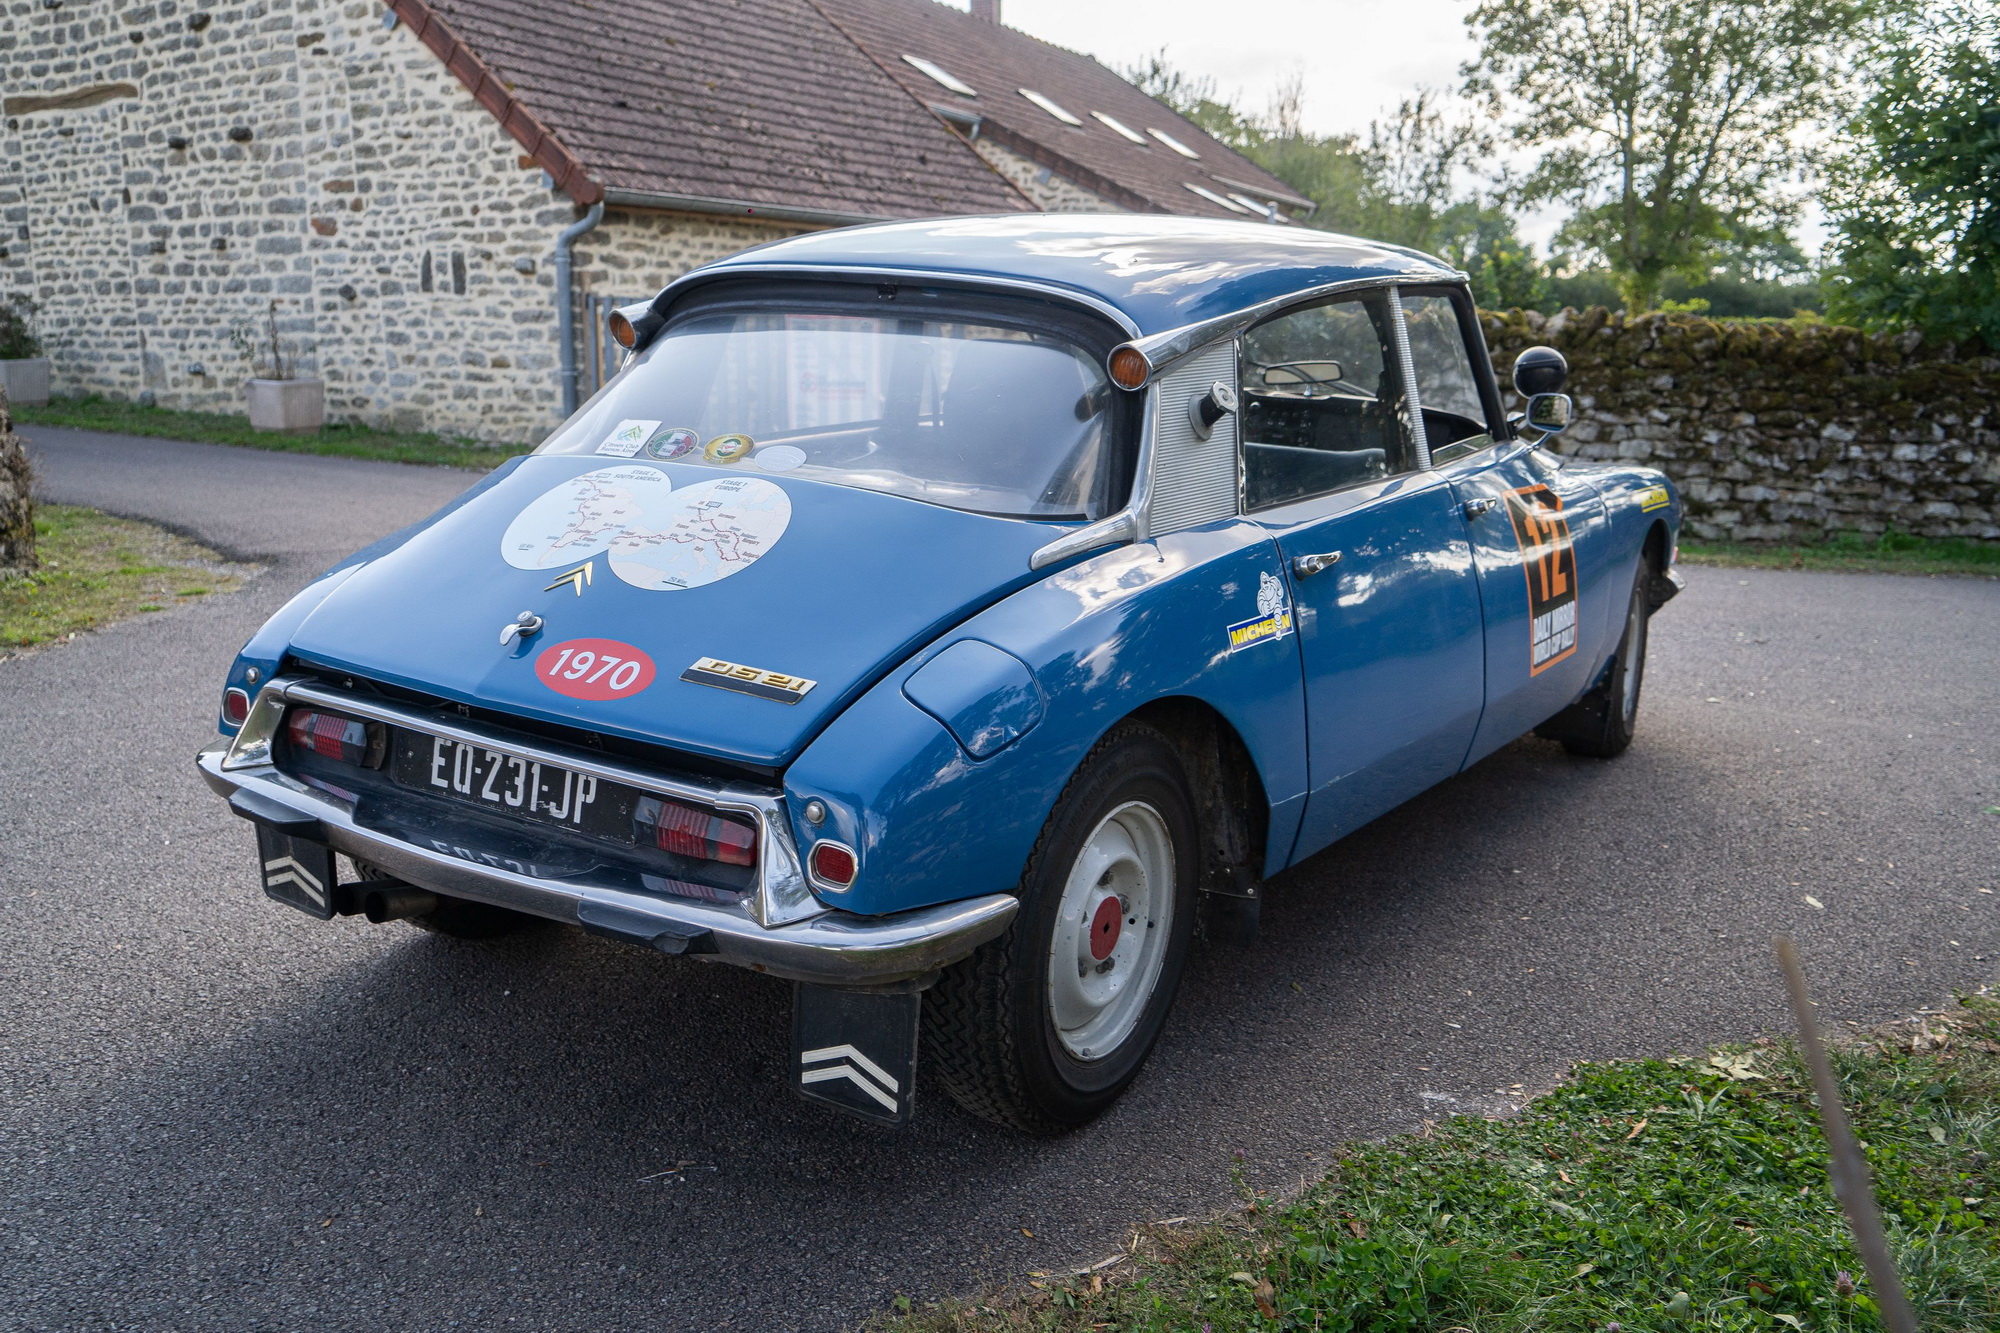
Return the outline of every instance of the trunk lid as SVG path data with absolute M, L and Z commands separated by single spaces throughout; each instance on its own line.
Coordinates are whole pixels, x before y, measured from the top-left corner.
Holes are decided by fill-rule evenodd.
M 531 456 L 513 472 L 358 571 L 314 610 L 292 635 L 292 652 L 307 661 L 459 701 L 762 767 L 783 768 L 852 699 L 900 660 L 978 610 L 1039 576 L 1027 567 L 1031 553 L 1064 530 L 1061 526 L 983 516 L 854 488 L 752 472 L 596 457 Z M 540 631 L 500 645 L 501 628 L 526 610 L 542 619 Z M 773 674 L 697 672 L 700 684 L 680 677 L 705 658 Z M 798 685 L 771 675 L 814 681 L 794 703 L 783 701 Z

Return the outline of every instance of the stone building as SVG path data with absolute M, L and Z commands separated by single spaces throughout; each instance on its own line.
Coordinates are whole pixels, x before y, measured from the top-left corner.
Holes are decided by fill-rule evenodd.
M 274 346 L 287 372 L 323 378 L 331 417 L 515 443 L 540 438 L 605 372 L 600 315 L 611 302 L 641 298 L 705 260 L 803 230 L 925 215 L 1098 210 L 1267 215 L 1276 223 L 1310 206 L 1269 175 L 1094 62 L 1001 26 L 996 0 L 975 0 L 973 14 L 926 0 L 266 0 L 0 0 L 4 140 L 0 140 L 0 291 L 34 298 L 61 395 L 95 394 L 200 410 L 241 411 L 245 378 L 271 372 Z

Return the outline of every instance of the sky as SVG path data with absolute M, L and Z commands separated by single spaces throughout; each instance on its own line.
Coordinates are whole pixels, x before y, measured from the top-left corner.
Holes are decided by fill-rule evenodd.
M 1002 17 L 1010 26 L 1123 69 L 1164 48 L 1169 62 L 1196 75 L 1212 76 L 1223 96 L 1250 111 L 1266 110 L 1273 88 L 1294 72 L 1304 76 L 1306 128 L 1317 133 L 1356 132 L 1422 85 L 1456 87 L 1458 67 L 1474 53 L 1462 20 L 1471 0 L 1373 0 L 1139 0 L 1002 0 Z

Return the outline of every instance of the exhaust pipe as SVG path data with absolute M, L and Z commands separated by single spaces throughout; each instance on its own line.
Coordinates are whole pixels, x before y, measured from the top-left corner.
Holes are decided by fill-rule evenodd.
M 399 882 L 392 881 L 367 889 L 362 896 L 362 913 L 370 923 L 381 924 L 395 920 L 426 915 L 436 910 L 439 900 L 436 894 Z

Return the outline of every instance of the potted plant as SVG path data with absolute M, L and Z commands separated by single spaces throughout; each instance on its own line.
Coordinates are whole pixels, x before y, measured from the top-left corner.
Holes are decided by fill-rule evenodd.
M 48 403 L 50 392 L 50 364 L 30 324 L 36 304 L 26 296 L 16 295 L 0 300 L 0 385 L 8 402 L 19 405 L 39 405 Z
M 266 326 L 272 374 L 267 378 L 253 375 L 246 384 L 248 414 L 253 430 L 316 433 L 325 420 L 324 385 L 321 379 L 300 377 L 290 374 L 276 322 L 277 300 L 272 299 L 267 310 Z M 238 334 L 236 341 L 248 360 L 256 361 L 249 334 Z M 296 361 L 289 368 L 296 371 Z

